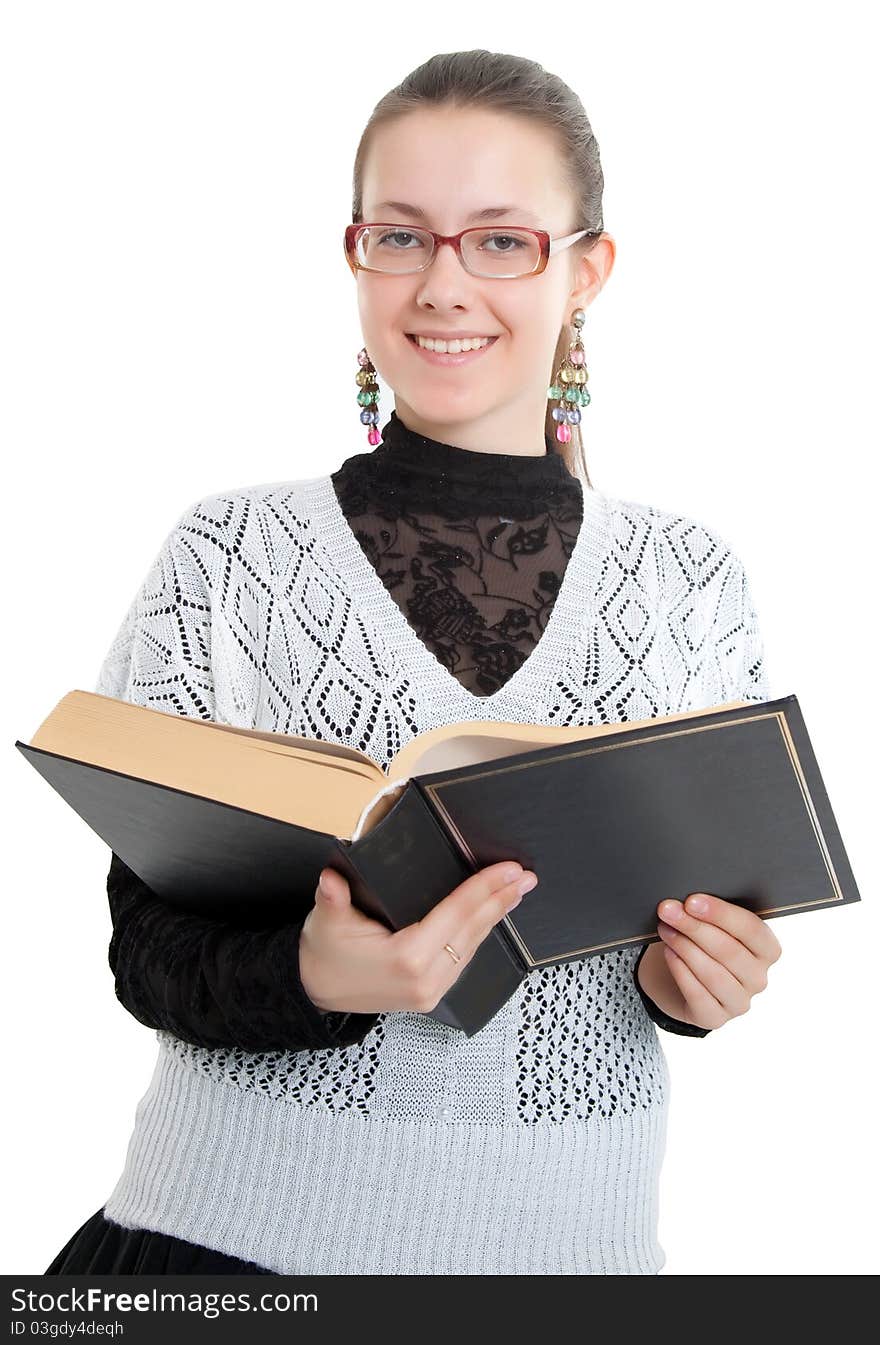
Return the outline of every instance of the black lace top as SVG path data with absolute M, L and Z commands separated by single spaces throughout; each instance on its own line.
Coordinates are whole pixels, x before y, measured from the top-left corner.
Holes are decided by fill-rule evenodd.
M 347 459 L 331 477 L 339 502 L 365 554 L 417 634 L 441 662 L 474 695 L 490 695 L 502 687 L 537 645 L 551 612 L 583 518 L 583 490 L 547 436 L 545 453 L 528 456 L 468 450 L 414 433 L 392 412 L 379 447 Z

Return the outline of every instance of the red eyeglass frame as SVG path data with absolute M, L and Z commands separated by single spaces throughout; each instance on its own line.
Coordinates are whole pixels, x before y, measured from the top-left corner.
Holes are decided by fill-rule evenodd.
M 354 222 L 345 227 L 344 246 L 346 259 L 354 276 L 360 269 L 372 274 L 417 274 L 427 269 L 433 262 L 441 245 L 447 243 L 453 246 L 464 270 L 471 275 L 463 260 L 461 249 L 461 238 L 471 232 L 484 232 L 493 228 L 489 225 L 471 226 L 452 236 L 446 236 L 421 226 L 404 226 L 398 221 L 387 222 L 372 221 L 367 222 Z M 356 242 L 359 231 L 367 228 L 396 228 L 401 231 L 428 234 L 433 238 L 434 250 L 425 265 L 411 270 L 391 273 L 363 265 L 357 257 Z M 533 271 L 510 277 L 479 276 L 475 278 L 498 279 L 524 279 L 543 273 L 550 257 L 584 236 L 599 238 L 604 230 L 580 230 L 572 234 L 553 239 L 547 231 L 509 224 L 508 229 L 532 234 L 538 239 L 540 247 L 539 263 Z M 498 226 L 498 233 L 504 233 L 504 226 Z

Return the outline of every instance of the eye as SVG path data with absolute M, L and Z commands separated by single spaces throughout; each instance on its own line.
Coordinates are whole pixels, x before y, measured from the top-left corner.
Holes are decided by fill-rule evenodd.
M 486 243 L 498 240 L 513 244 L 513 247 L 505 247 L 496 250 L 502 253 L 511 252 L 528 245 L 523 239 L 510 234 L 505 234 L 500 233 L 490 235 L 484 240 L 481 246 L 485 247 Z
M 405 230 L 397 230 L 382 234 L 378 241 L 380 245 L 384 245 L 388 239 L 413 239 L 417 243 L 420 241 L 417 235 Z M 411 248 L 401 247 L 396 245 L 391 245 L 392 250 L 412 250 Z

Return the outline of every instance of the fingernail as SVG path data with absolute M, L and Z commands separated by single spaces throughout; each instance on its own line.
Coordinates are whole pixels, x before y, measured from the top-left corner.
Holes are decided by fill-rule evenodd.
M 504 883 L 511 883 L 517 878 L 522 871 L 522 866 L 518 864 L 511 864 L 502 871 L 502 879 Z
M 319 886 L 323 892 L 327 893 L 329 890 L 325 875 L 326 870 L 322 870 L 319 876 Z
M 673 900 L 663 903 L 661 910 L 661 915 L 664 920 L 673 921 L 679 919 L 682 913 L 682 906 L 680 902 Z
M 528 874 L 521 879 L 517 886 L 517 893 L 521 896 L 532 890 L 538 884 L 538 877 L 534 874 Z
M 698 895 L 693 895 L 688 897 L 686 904 L 687 910 L 698 913 L 704 913 L 708 907 L 708 903 L 705 897 Z

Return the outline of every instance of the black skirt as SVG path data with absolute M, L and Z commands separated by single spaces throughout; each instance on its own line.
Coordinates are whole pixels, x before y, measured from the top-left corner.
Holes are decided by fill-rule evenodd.
M 128 1229 L 107 1219 L 100 1208 L 79 1228 L 43 1273 L 47 1275 L 68 1274 L 263 1274 L 270 1275 L 275 1273 L 263 1267 L 175 1237 L 146 1229 Z

